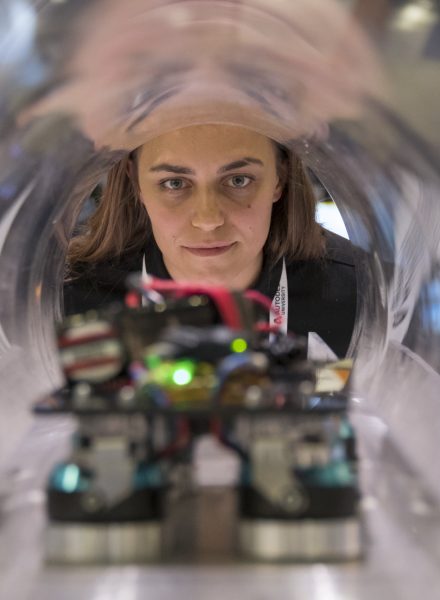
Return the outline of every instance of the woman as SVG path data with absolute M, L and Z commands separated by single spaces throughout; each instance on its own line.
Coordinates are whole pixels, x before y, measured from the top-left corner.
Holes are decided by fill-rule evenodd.
M 337 356 L 344 356 L 348 351 L 356 313 L 356 281 L 352 247 L 348 241 L 323 230 L 315 221 L 315 201 L 311 187 L 300 160 L 285 148 L 263 135 L 238 126 L 208 124 L 191 126 L 167 133 L 150 141 L 119 163 L 111 170 L 102 199 L 84 234 L 73 239 L 67 256 L 71 275 L 64 289 L 66 314 L 83 310 L 123 297 L 127 272 L 144 270 L 158 277 L 226 285 L 238 290 L 254 288 L 273 299 L 287 319 L 288 329 L 300 334 L 316 333 Z

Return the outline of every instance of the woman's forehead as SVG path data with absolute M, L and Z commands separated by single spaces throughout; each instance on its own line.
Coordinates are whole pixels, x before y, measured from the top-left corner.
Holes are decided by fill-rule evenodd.
M 208 124 L 194 125 L 168 132 L 149 141 L 142 146 L 139 153 L 141 161 L 164 160 L 170 160 L 174 158 L 181 158 L 206 160 L 222 160 L 226 157 L 241 158 L 250 154 L 259 158 L 272 158 L 274 154 L 274 144 L 271 139 L 259 133 L 247 128 L 233 125 Z

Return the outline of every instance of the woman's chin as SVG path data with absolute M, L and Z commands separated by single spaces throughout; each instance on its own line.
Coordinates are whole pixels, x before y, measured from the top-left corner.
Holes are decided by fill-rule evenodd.
M 260 260 L 253 269 L 248 265 L 243 265 L 241 261 L 225 261 L 199 260 L 196 261 L 181 261 L 175 268 L 165 260 L 165 264 L 172 278 L 179 281 L 189 281 L 198 282 L 202 284 L 225 287 L 237 291 L 245 290 L 255 279 L 261 267 Z
M 204 284 L 208 285 L 217 286 L 230 287 L 231 285 L 230 277 L 213 276 L 212 274 L 208 275 L 209 274 L 195 274 L 195 276 L 191 278 L 193 281 L 197 281 Z
M 197 282 L 202 284 L 216 286 L 220 286 L 233 289 L 239 289 L 239 286 L 234 286 L 234 282 L 232 277 L 230 273 L 222 275 L 223 274 L 213 274 L 212 271 L 189 270 L 183 274 L 181 273 L 178 278 L 182 281 L 190 281 Z

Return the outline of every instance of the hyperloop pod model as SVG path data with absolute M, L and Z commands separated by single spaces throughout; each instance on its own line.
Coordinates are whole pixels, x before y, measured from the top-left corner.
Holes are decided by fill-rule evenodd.
M 35 401 L 64 383 L 56 350 L 54 323 L 62 318 L 62 287 L 67 246 L 84 203 L 115 162 L 133 149 L 160 134 L 189 124 L 214 123 L 245 126 L 268 136 L 295 150 L 337 203 L 356 252 L 358 297 L 356 323 L 349 351 L 354 360 L 352 414 L 358 425 L 361 453 L 361 478 L 366 497 L 386 508 L 416 543 L 440 559 L 440 479 L 436 452 L 439 427 L 440 311 L 439 247 L 440 222 L 438 157 L 439 15 L 437 2 L 304 0 L 178 1 L 140 0 L 49 1 L 0 0 L 0 362 L 1 390 L 0 451 L 2 524 L 8 523 L 15 508 L 37 482 L 38 476 L 45 477 L 68 436 L 69 425 L 59 420 L 36 431 L 30 408 Z
M 355 435 L 349 419 L 351 360 L 313 360 L 307 356 L 307 339 L 266 322 L 271 302 L 253 290 L 240 293 L 198 282 L 192 284 L 130 275 L 131 289 L 125 301 L 70 316 L 58 325 L 58 348 L 67 384 L 35 405 L 36 414 L 46 419 L 61 414 L 73 414 L 78 422 L 69 455 L 53 467 L 47 486 L 47 510 L 49 525 L 46 535 L 46 559 L 53 563 L 123 563 L 136 561 L 197 559 L 225 555 L 231 560 L 244 559 L 279 561 L 349 561 L 360 558 L 363 551 Z

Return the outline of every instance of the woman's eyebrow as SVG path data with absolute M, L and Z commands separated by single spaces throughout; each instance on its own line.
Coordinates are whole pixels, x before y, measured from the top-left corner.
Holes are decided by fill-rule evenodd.
M 149 171 L 152 172 L 164 171 L 173 173 L 178 174 L 184 174 L 195 175 L 195 171 L 189 168 L 181 166 L 165 163 L 161 163 L 150 168 Z
M 196 175 L 195 171 L 187 167 L 177 165 L 173 165 L 168 163 L 161 163 L 150 168 L 150 172 L 156 172 L 163 171 L 170 172 L 175 174 L 179 174 Z M 250 164 L 256 164 L 264 166 L 264 163 L 259 159 L 251 157 L 245 157 L 245 158 L 229 163 L 225 165 L 218 169 L 217 173 L 221 174 L 231 170 L 241 168 Z
M 218 171 L 219 174 L 232 170 L 238 169 L 242 167 L 246 166 L 250 164 L 257 164 L 263 166 L 265 165 L 260 159 L 249 157 L 244 158 L 230 163 L 221 167 Z

